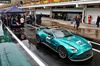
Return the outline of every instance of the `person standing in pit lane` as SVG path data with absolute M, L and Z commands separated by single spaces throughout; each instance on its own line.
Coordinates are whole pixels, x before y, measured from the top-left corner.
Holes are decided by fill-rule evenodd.
M 74 20 L 76 21 L 77 15 L 75 15 Z M 76 23 L 75 21 L 74 24 L 74 28 L 76 28 Z
M 88 20 L 88 24 L 91 24 L 91 15 L 89 15 Z
M 85 23 L 85 15 L 83 13 L 83 23 Z
M 97 19 L 97 23 L 96 21 L 97 27 L 99 27 L 100 17 L 98 15 Z
M 80 21 L 78 16 L 77 15 L 75 21 L 76 27 L 77 31 L 80 24 Z
M 23 29 L 24 25 L 24 17 L 21 17 L 20 22 L 21 22 L 21 26 Z
M 35 15 L 33 13 L 32 18 L 32 24 L 35 24 Z
M 20 13 L 17 18 L 18 21 L 17 21 L 20 25 L 20 20 L 21 16 Z
M 32 15 L 30 15 L 29 24 L 32 24 Z

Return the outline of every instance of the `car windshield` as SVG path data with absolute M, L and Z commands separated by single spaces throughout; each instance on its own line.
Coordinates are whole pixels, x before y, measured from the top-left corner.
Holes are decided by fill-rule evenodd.
M 64 29 L 56 29 L 58 30 L 53 30 L 54 35 L 55 33 L 56 38 L 63 38 L 68 37 L 73 35 L 66 30 Z

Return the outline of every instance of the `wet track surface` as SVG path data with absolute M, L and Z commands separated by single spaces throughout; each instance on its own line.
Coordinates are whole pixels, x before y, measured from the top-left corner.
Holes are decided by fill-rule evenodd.
M 50 66 L 100 66 L 100 54 L 99 56 L 100 53 L 99 53 L 95 51 L 93 51 L 94 55 L 92 59 L 82 62 L 73 62 L 67 59 L 61 59 L 58 55 L 57 53 L 56 53 L 52 50 L 43 44 L 39 44 L 39 46 L 36 42 L 36 35 L 35 37 L 36 33 L 36 30 L 32 27 L 31 27 L 26 24 L 24 28 L 23 29 L 17 28 L 15 28 L 11 29 L 16 36 L 25 44 L 26 47 L 27 45 L 27 49 L 28 48 L 34 53 L 46 64 Z M 35 59 L 32 59 L 29 55 L 19 44 L 11 35 L 10 36 L 16 44 L 19 49 L 31 65 L 32 66 L 38 66 L 38 64 L 33 60 Z M 100 46 L 93 44 L 93 48 L 98 49 L 96 50 L 100 50 Z M 98 40 L 97 42 L 99 42 Z

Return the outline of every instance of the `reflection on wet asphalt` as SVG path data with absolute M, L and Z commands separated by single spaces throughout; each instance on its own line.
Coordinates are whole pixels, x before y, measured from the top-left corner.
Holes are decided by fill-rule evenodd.
M 17 29 L 19 28 L 12 29 L 12 30 L 21 41 L 33 52 L 39 57 L 46 63 L 50 66 L 96 66 L 94 65 L 99 66 L 100 66 L 100 60 L 99 62 L 100 57 L 99 53 L 98 53 L 94 51 L 93 50 L 94 54 L 93 58 L 84 62 L 71 62 L 70 60 L 66 59 L 61 59 L 58 55 L 57 53 L 56 53 L 52 50 L 43 44 L 39 44 L 39 46 L 36 42 L 36 36 L 35 38 L 36 33 L 36 29 L 35 31 L 33 27 L 29 27 L 28 25 L 24 25 L 26 26 L 22 29 Z M 20 43 L 18 43 L 15 41 L 14 41 L 17 45 L 20 50 L 32 66 L 39 66 L 34 61 L 26 52 L 19 44 Z

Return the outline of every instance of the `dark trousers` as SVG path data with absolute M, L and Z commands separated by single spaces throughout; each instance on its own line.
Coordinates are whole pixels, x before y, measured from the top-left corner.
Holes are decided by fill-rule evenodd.
M 76 27 L 77 31 L 80 24 L 78 23 L 76 23 Z
M 23 28 L 24 27 L 24 23 L 21 23 L 21 27 Z
M 99 22 L 97 22 L 97 27 L 99 27 Z
M 83 19 L 83 23 L 85 23 L 85 19 Z

